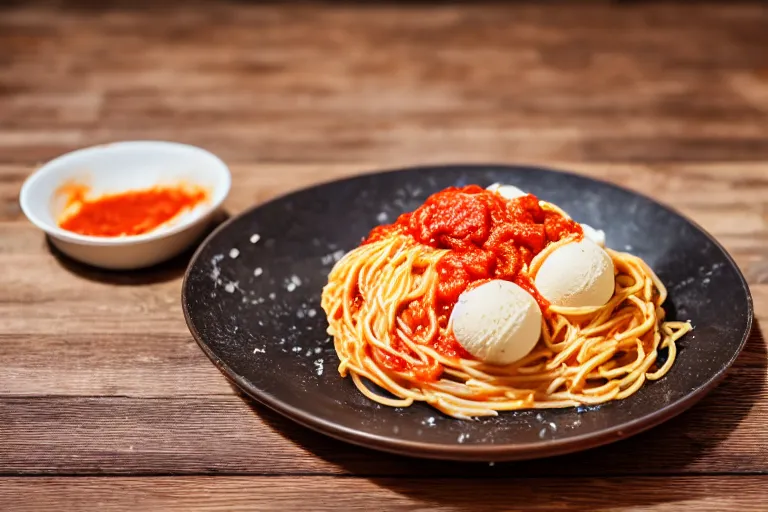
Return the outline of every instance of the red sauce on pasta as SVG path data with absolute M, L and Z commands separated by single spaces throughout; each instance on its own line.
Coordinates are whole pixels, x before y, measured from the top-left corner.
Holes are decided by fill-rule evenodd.
M 422 244 L 449 251 L 438 264 L 439 280 L 437 292 L 438 324 L 444 328 L 461 292 L 492 279 L 512 281 L 531 293 L 544 312 L 549 304 L 540 296 L 531 280 L 520 271 L 550 243 L 571 235 L 584 235 L 579 224 L 557 213 L 541 208 L 538 198 L 531 194 L 508 201 L 500 195 L 475 185 L 461 188 L 449 188 L 431 195 L 416 211 L 401 215 L 394 224 L 376 227 L 370 234 L 365 243 L 376 241 L 397 232 L 409 235 Z M 428 313 L 420 302 L 413 302 L 399 316 L 417 336 L 428 324 Z M 428 341 L 440 353 L 449 357 L 471 357 L 451 335 L 439 335 Z M 386 362 L 394 369 L 405 369 L 403 360 Z

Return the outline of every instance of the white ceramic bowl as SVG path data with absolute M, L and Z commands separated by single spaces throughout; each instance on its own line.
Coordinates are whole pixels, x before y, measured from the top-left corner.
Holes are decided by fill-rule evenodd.
M 49 235 L 52 243 L 65 254 L 91 265 L 113 269 L 132 269 L 150 266 L 180 253 L 203 234 L 214 212 L 218 209 L 230 190 L 231 176 L 228 168 L 222 160 L 201 148 L 177 143 L 153 141 L 131 141 L 101 145 L 75 151 L 59 157 L 47 163 L 28 178 L 23 185 L 20 196 L 21 208 L 30 221 Z M 65 199 L 55 192 L 69 181 L 87 185 L 94 195 L 149 188 L 158 185 L 175 185 L 181 183 L 200 186 L 208 190 L 209 200 L 162 227 L 141 235 L 116 237 L 102 237 L 86 236 L 61 229 L 55 221 L 65 207 Z

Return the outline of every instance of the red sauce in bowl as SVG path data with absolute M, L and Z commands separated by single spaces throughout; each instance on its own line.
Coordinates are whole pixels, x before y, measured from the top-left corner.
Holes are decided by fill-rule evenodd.
M 59 191 L 67 195 L 67 209 L 58 224 L 62 229 L 83 235 L 102 237 L 112 237 L 136 235 L 147 233 L 165 224 L 184 212 L 192 209 L 208 199 L 208 193 L 201 188 L 180 185 L 172 186 L 158 186 L 146 189 L 126 191 L 121 193 L 104 195 L 97 198 L 87 198 L 88 187 L 81 185 L 67 185 Z

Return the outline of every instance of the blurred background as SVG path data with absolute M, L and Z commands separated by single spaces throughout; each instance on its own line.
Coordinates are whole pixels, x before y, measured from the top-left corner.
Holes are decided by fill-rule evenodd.
M 0 163 L 34 163 L 78 147 L 119 139 L 170 139 L 203 146 L 230 162 L 355 162 L 385 165 L 458 161 L 541 162 L 545 161 L 650 162 L 748 161 L 768 158 L 768 11 L 764 3 L 614 2 L 336 2 L 316 3 L 197 0 L 84 2 L 86 1 L 4 1 L 0 7 Z

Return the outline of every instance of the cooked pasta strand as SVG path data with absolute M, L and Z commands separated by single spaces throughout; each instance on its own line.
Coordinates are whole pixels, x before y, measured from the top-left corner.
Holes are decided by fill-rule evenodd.
M 503 410 L 566 407 L 582 404 L 598 404 L 627 397 L 639 390 L 645 381 L 662 378 L 673 365 L 677 352 L 676 341 L 693 328 L 688 322 L 665 321 L 662 305 L 667 293 L 659 279 L 641 259 L 630 254 L 607 250 L 617 271 L 615 296 L 604 306 L 595 308 L 550 307 L 543 321 L 542 337 L 537 347 L 525 359 L 506 366 L 495 366 L 476 360 L 444 356 L 431 342 L 449 327 L 440 324 L 436 310 L 436 291 L 439 279 L 437 264 L 447 251 L 419 245 L 410 238 L 396 234 L 357 248 L 340 260 L 332 270 L 322 296 L 322 307 L 326 313 L 340 363 L 338 370 L 342 376 L 350 375 L 360 391 L 370 399 L 387 406 L 404 407 L 421 400 L 456 418 L 492 416 Z M 427 327 L 414 334 L 402 318 L 403 311 L 416 300 L 427 314 Z M 553 243 L 533 259 L 526 271 L 533 278 L 545 257 L 561 243 Z M 368 380 L 395 397 L 386 397 L 370 390 L 363 380 Z M 660 365 L 656 364 L 660 348 L 667 351 L 666 360 Z

